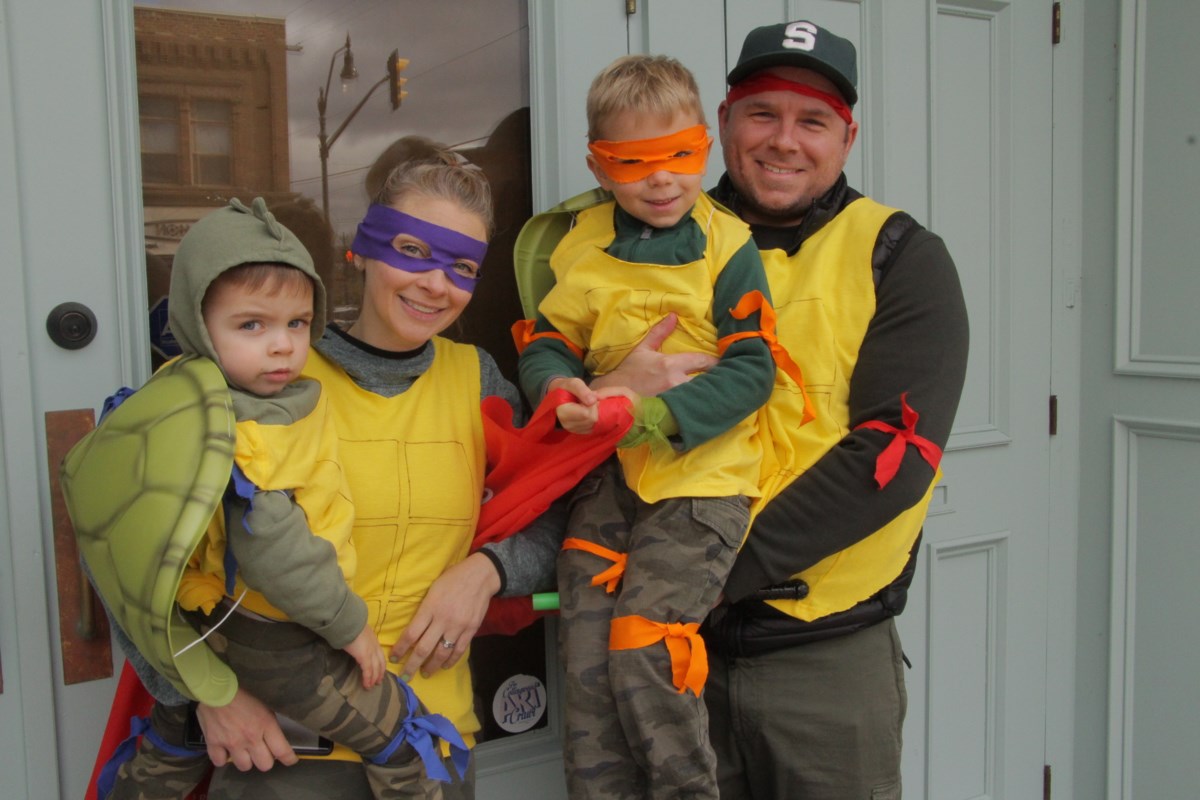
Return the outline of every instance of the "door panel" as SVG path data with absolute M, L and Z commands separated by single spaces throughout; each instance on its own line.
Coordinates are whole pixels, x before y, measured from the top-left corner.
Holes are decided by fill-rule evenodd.
M 915 664 L 910 685 L 917 684 L 906 729 L 906 789 L 928 798 L 1028 797 L 1040 792 L 1045 749 L 1046 609 L 1049 501 L 1049 435 L 1046 412 L 1050 386 L 1050 119 L 1048 5 L 995 2 L 928 4 L 928 207 L 909 209 L 944 238 L 959 267 L 972 328 L 967 381 L 945 461 L 945 478 L 932 505 L 923 546 L 921 576 L 901 625 Z M 914 81 L 912 74 L 888 72 L 886 95 L 900 98 Z M 914 112 L 896 101 L 884 115 L 885 126 Z M 905 45 L 884 35 L 885 51 Z M 899 189 L 899 181 L 888 178 L 885 189 Z
M 0 269 L 5 290 L 0 295 L 0 364 L 5 378 L 0 383 L 0 564 L 0 773 L 13 797 L 57 796 L 57 758 L 51 682 L 39 679 L 53 662 L 49 636 L 49 624 L 44 575 L 46 548 L 42 545 L 39 503 L 30 500 L 38 495 L 37 453 L 28 352 L 28 321 L 24 302 L 26 282 L 22 267 L 21 202 L 15 190 L 0 195 Z M 18 167 L 13 76 L 9 69 L 12 58 L 8 35 L 0 36 L 0 184 L 17 187 L 20 174 Z M 0 32 L 7 33 L 11 23 L 7 17 L 0 25 Z
M 1196 156 L 1199 112 L 1194 103 L 1178 103 L 1177 76 L 1197 74 L 1200 56 L 1183 42 L 1200 21 L 1200 6 L 1121 0 L 1110 4 L 1119 22 L 1116 39 L 1116 170 L 1101 173 L 1104 183 L 1115 188 L 1116 202 L 1103 207 L 1093 200 L 1088 219 L 1102 231 L 1115 210 L 1115 258 L 1095 261 L 1108 272 L 1115 261 L 1115 285 L 1110 295 L 1106 280 L 1096 280 L 1097 300 L 1085 307 L 1088 331 L 1114 328 L 1114 335 L 1084 339 L 1093 346 L 1084 376 L 1085 396 L 1105 398 L 1090 407 L 1088 448 L 1099 457 L 1084 460 L 1081 482 L 1096 497 L 1110 490 L 1113 504 L 1100 506 L 1112 518 L 1096 521 L 1095 536 L 1111 532 L 1111 570 L 1094 554 L 1087 572 L 1109 578 L 1112 603 L 1108 621 L 1089 611 L 1085 624 L 1089 631 L 1109 629 L 1107 729 L 1107 799 L 1193 796 L 1200 735 L 1196 714 L 1200 701 L 1193 668 L 1200 660 L 1200 629 L 1192 610 L 1200 600 L 1193 570 L 1200 553 L 1196 522 L 1200 515 L 1195 476 L 1200 440 L 1200 329 L 1194 307 L 1198 288 L 1194 241 L 1200 161 Z M 1111 443 L 1111 463 L 1096 446 L 1098 442 Z
M 64 686 L 59 643 L 44 418 L 45 411 L 91 407 L 124 376 L 122 305 L 118 298 L 118 220 L 113 201 L 102 8 L 98 4 L 71 0 L 59 5 L 4 3 L 4 54 L 0 77 L 4 185 L 8 188 L 3 217 L 4 327 L 0 340 L 0 365 L 3 369 L 3 432 L 6 486 L 5 523 L 0 540 L 7 539 L 0 593 L 13 592 L 12 602 L 0 597 L 5 686 L 0 701 L 0 741 L 4 763 L 18 762 L 3 772 L 6 792 L 11 773 L 17 798 L 81 797 L 113 687 L 111 679 Z M 66 351 L 52 343 L 45 329 L 49 311 L 66 300 L 86 303 L 98 318 L 97 337 L 82 350 Z M 71 58 L 45 63 L 47 52 L 68 52 Z

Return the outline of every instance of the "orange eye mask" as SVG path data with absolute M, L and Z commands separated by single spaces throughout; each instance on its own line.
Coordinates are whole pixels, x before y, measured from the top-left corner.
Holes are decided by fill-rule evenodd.
M 704 125 L 696 125 L 662 137 L 636 140 L 614 141 L 597 140 L 589 143 L 588 147 L 600 169 L 613 181 L 619 183 L 635 182 L 661 170 L 682 174 L 703 174 L 712 140 Z

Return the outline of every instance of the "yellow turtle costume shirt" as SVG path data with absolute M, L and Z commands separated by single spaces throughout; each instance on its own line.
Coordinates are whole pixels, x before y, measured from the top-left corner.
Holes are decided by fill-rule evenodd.
M 355 512 L 338 454 L 338 443 L 328 400 L 317 381 L 299 381 L 287 386 L 286 397 L 260 398 L 232 389 L 237 424 L 234 463 L 261 494 L 256 494 L 244 519 L 254 557 L 237 570 L 231 598 L 240 598 L 241 607 L 275 620 L 292 619 L 327 639 L 333 647 L 342 648 L 360 632 L 366 620 L 345 583 L 354 577 L 356 561 L 351 531 Z M 206 536 L 194 554 L 180 584 L 179 601 L 182 608 L 210 613 L 226 593 L 226 514 L 215 514 Z M 336 584 L 323 566 L 330 557 L 327 546 L 306 540 L 310 534 L 331 545 L 341 574 Z M 309 611 L 297 620 L 278 607 L 299 596 Z M 262 572 L 264 561 L 272 574 L 269 580 L 249 582 L 264 591 L 249 588 L 244 573 Z M 299 408 L 299 417 L 288 420 Z
M 396 642 L 437 576 L 467 556 L 478 518 L 486 458 L 480 406 L 480 363 L 476 348 L 434 336 L 430 345 L 436 349 L 431 367 L 401 394 L 388 398 L 360 388 L 341 368 L 316 351 L 310 355 L 304 376 L 320 380 L 329 402 L 340 439 L 339 447 L 356 510 L 352 535 L 359 563 L 350 587 L 367 603 L 368 620 L 386 649 Z M 462 658 L 453 668 L 440 670 L 428 678 L 413 674 L 410 684 L 430 711 L 446 716 L 470 744 L 480 725 L 474 712 L 468 659 Z M 338 749 L 334 756 L 357 758 L 352 752 Z
M 723 270 L 750 241 L 746 224 L 718 208 L 702 193 L 688 217 L 705 235 L 703 256 L 685 264 L 632 263 L 605 252 L 617 234 L 614 222 L 614 203 L 608 202 L 580 212 L 575 224 L 549 258 L 556 283 L 537 307 L 541 318 L 582 351 L 585 372 L 599 376 L 615 368 L 657 322 L 673 311 L 680 323 L 662 346 L 663 353 L 696 352 L 718 355 L 718 329 L 714 319 L 714 287 Z M 757 482 L 762 443 L 757 436 L 752 404 L 745 419 L 728 419 L 728 428 L 694 448 L 683 450 L 645 444 L 618 450 L 627 483 L 646 503 L 673 497 L 758 496 Z
M 868 264 L 881 226 L 897 211 L 863 197 L 850 204 L 832 221 L 809 238 L 800 252 L 790 258 L 782 249 L 762 252 L 778 315 L 780 340 L 799 364 L 805 376 L 808 393 L 817 407 L 816 419 L 801 427 L 798 410 L 802 405 L 789 386 L 777 384 L 772 397 L 759 413 L 761 426 L 771 431 L 771 445 L 762 462 L 761 495 L 751 510 L 755 514 L 849 432 L 849 382 L 858 358 L 859 349 L 875 310 L 875 292 L 870 269 L 813 269 L 811 265 L 827 260 L 841 264 Z M 807 598 L 769 601 L 772 606 L 793 617 L 808 621 L 850 608 L 888 585 L 903 569 L 922 526 L 939 470 L 921 500 L 876 532 L 794 576 L 809 585 Z

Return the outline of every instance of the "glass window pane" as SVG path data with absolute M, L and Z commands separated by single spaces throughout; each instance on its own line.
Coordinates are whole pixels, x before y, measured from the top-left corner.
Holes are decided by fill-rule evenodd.
M 425 137 L 451 146 L 485 171 L 496 199 L 496 228 L 483 267 L 481 293 L 446 336 L 485 347 L 510 378 L 515 378 L 516 355 L 508 329 L 522 315 L 512 267 L 513 240 L 531 211 L 528 8 L 525 0 L 388 0 L 351 4 L 340 0 L 259 0 L 238 4 L 222 0 L 136 0 L 133 15 L 142 121 L 143 189 L 152 346 L 157 362 L 173 354 L 174 343 L 166 326 L 166 289 L 178 240 L 197 219 L 234 197 L 264 196 L 276 216 L 304 240 L 325 283 L 333 319 L 345 324 L 356 319 L 362 295 L 361 278 L 343 259 L 373 192 L 413 136 Z M 548 683 L 546 626 L 540 621 L 516 637 L 479 637 L 471 647 L 482 743 L 546 728 L 552 715 L 526 700 Z M 407 95 L 396 109 L 390 101 L 387 61 L 392 53 L 406 60 Z M 358 78 L 341 82 L 348 38 Z
M 145 183 L 176 184 L 180 182 L 178 157 L 174 154 L 158 154 L 143 152 L 141 156 L 142 178 Z
M 192 105 L 193 111 L 193 118 L 197 120 L 224 122 L 229 122 L 233 116 L 230 103 L 222 101 L 200 100 L 195 100 Z
M 143 153 L 179 153 L 179 126 L 177 122 L 171 121 L 156 121 L 143 118 L 140 125 L 141 137 L 141 148 Z
M 196 155 L 195 160 L 195 183 L 201 185 L 228 185 L 232 183 L 230 161 L 227 157 Z
M 218 154 L 228 156 L 231 152 L 231 131 L 227 125 L 205 123 L 193 125 L 193 145 L 195 153 L 208 154 Z
M 139 113 L 143 119 L 151 117 L 174 119 L 178 119 L 178 99 L 171 97 L 165 97 L 150 95 L 141 95 L 139 99 Z

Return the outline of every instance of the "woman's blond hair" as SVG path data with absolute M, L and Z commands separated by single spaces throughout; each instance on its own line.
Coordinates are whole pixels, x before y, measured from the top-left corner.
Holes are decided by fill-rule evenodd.
M 374 203 L 393 206 L 409 195 L 418 194 L 449 201 L 478 216 L 483 221 L 489 239 L 494 229 L 494 211 L 490 185 L 482 170 L 455 151 L 424 137 L 408 136 L 394 143 L 376 163 L 372 170 L 377 177 L 368 176 L 368 184 Z M 378 175 L 383 175 L 386 167 L 386 174 L 377 185 Z

